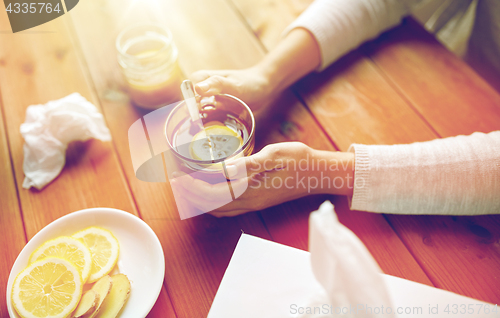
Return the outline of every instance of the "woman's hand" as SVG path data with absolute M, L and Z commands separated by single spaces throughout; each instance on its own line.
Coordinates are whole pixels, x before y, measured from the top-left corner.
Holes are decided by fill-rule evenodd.
M 248 104 L 253 111 L 257 111 L 270 104 L 275 97 L 296 81 L 319 66 L 321 62 L 321 58 L 319 46 L 313 35 L 303 28 L 295 28 L 285 38 L 258 63 L 254 66 L 246 69 L 238 70 L 199 71 L 192 74 L 191 79 L 195 85 L 195 91 L 203 97 L 223 93 L 234 95 Z
M 195 86 L 196 92 L 203 97 L 219 94 L 229 94 L 237 97 L 246 102 L 253 111 L 257 111 L 267 106 L 274 97 L 273 90 L 269 79 L 259 66 L 256 66 L 251 68 L 240 70 L 197 71 L 190 76 Z
M 185 199 L 197 208 L 218 217 L 233 216 L 262 209 L 311 194 L 321 193 L 344 194 L 352 194 L 354 171 L 353 154 L 315 150 L 299 142 L 288 142 L 268 145 L 259 152 L 248 157 L 237 159 L 227 165 L 227 169 L 235 199 L 224 205 L 228 200 L 228 184 L 225 182 L 217 184 L 210 184 L 187 175 L 171 180 L 172 186 Z

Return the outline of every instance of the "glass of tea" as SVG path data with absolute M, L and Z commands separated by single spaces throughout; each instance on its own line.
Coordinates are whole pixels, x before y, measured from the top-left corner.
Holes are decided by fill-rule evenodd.
M 185 101 L 180 102 L 170 113 L 165 124 L 165 135 L 169 146 L 178 164 L 179 170 L 210 183 L 217 183 L 226 181 L 225 165 L 237 158 L 250 155 L 254 148 L 255 119 L 251 110 L 244 102 L 233 96 L 225 94 L 202 99 L 199 104 L 200 119 L 194 122 L 190 114 Z

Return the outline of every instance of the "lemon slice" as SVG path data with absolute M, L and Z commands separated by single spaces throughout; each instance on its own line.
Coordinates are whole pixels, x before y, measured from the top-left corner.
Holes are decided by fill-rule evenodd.
M 64 236 L 62 236 L 46 242 L 31 254 L 29 261 L 29 264 L 41 259 L 52 256 L 62 258 L 71 262 L 78 270 L 82 278 L 83 283 L 85 283 L 89 277 L 92 265 L 92 259 L 90 249 L 84 244 L 75 238 Z
M 242 139 L 234 130 L 222 125 L 213 125 L 205 128 L 205 130 L 201 131 L 194 136 L 192 141 L 190 144 L 190 154 L 193 159 L 206 161 L 209 160 L 218 160 L 230 156 L 240 148 L 242 144 Z
M 34 262 L 21 272 L 16 278 L 13 285 L 11 301 L 19 315 L 24 318 L 66 318 L 76 307 L 82 294 L 82 287 L 83 283 L 77 268 L 67 260 L 55 257 L 50 257 Z
M 96 227 L 90 227 L 74 234 L 73 237 L 79 239 L 90 249 L 92 257 L 92 266 L 87 283 L 91 283 L 96 281 L 110 272 L 117 262 L 119 251 L 119 245 L 118 241 L 110 231 Z

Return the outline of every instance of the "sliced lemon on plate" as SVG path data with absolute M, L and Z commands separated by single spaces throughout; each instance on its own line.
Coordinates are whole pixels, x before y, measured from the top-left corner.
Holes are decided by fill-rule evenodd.
M 26 318 L 66 318 L 76 307 L 82 294 L 82 287 L 83 283 L 78 269 L 68 261 L 57 257 L 48 257 L 33 263 L 16 276 L 13 286 L 11 299 L 14 307 L 21 317 Z
M 87 283 L 91 283 L 96 281 L 109 273 L 113 268 L 115 266 L 118 259 L 119 251 L 119 245 L 118 241 L 110 231 L 97 227 L 90 227 L 74 234 L 73 237 L 79 239 L 90 249 L 92 257 L 92 266 Z
M 237 151 L 241 146 L 243 142 L 241 136 L 236 132 L 228 127 L 221 125 L 213 125 L 207 127 L 195 135 L 190 145 L 190 154 L 193 159 L 206 161 L 222 159 L 231 155 Z
M 74 238 L 66 236 L 62 236 L 46 242 L 31 254 L 29 261 L 29 264 L 41 259 L 52 256 L 61 258 L 70 261 L 79 270 L 83 283 L 85 283 L 89 277 L 92 266 L 92 259 L 90 250 L 84 243 Z

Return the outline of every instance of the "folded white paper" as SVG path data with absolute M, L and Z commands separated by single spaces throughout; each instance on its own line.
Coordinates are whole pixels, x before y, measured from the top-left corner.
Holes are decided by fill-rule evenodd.
M 94 105 L 89 102 L 77 92 L 58 100 L 51 101 L 44 105 L 32 105 L 27 108 L 25 121 L 20 128 L 21 133 L 25 141 L 24 148 L 24 160 L 23 167 L 25 178 L 22 187 L 28 189 L 32 187 L 41 189 L 59 175 L 65 163 L 65 154 L 68 144 L 73 141 L 84 141 L 93 138 L 103 141 L 111 141 L 111 136 L 102 116 Z
M 353 245 L 358 245 L 348 236 L 342 235 L 348 242 L 325 243 L 329 250 L 323 250 L 313 247 L 310 253 L 248 235 L 242 234 L 212 305 L 208 318 L 269 318 L 300 317 L 308 315 L 315 317 L 373 317 L 424 318 L 448 317 L 459 318 L 500 318 L 500 310 L 496 306 L 449 292 L 388 275 L 377 273 L 378 278 L 372 277 L 370 283 L 365 285 L 361 280 L 357 286 L 346 286 L 343 281 L 339 281 L 335 272 L 330 273 L 332 281 L 324 279 L 323 275 L 329 271 L 343 271 L 347 275 L 359 276 L 359 280 L 366 278 L 368 274 L 355 272 L 366 265 L 355 265 L 349 274 L 343 266 L 353 265 L 354 259 L 344 264 L 344 259 L 335 260 L 336 265 L 331 268 L 328 262 L 324 264 L 324 269 L 316 268 L 315 262 L 329 256 L 318 256 L 313 254 L 341 255 L 341 251 L 352 251 Z M 331 296 L 339 294 L 346 295 L 356 288 L 360 296 L 355 298 L 347 297 L 347 302 L 339 302 Z M 329 221 L 324 219 L 328 205 L 321 207 L 320 213 L 312 216 L 310 222 L 325 221 L 325 227 Z M 384 289 L 388 294 L 382 297 L 369 295 L 371 288 L 375 288 L 374 293 Z M 345 281 L 352 284 L 357 278 L 346 277 Z M 372 287 L 375 282 L 385 287 Z M 358 259 L 370 263 L 374 260 Z M 311 240 L 315 240 L 314 234 L 310 233 Z M 332 234 L 338 232 L 338 228 L 332 230 Z M 310 227 L 314 232 L 317 224 Z M 315 279 L 320 277 L 322 284 Z M 329 287 L 324 288 L 322 283 Z

